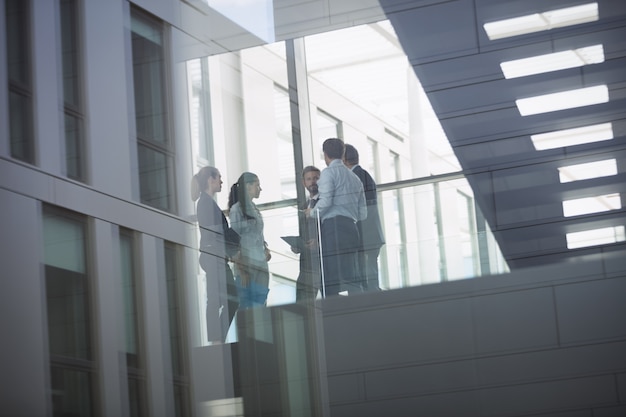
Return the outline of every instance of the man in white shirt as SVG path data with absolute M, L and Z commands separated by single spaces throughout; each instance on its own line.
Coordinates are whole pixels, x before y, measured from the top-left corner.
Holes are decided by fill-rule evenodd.
M 330 138 L 323 142 L 324 157 L 327 167 L 321 173 L 318 183 L 319 197 L 315 209 L 320 217 L 321 223 L 321 249 L 323 274 L 322 279 L 326 296 L 336 295 L 343 291 L 350 293 L 362 292 L 358 269 L 358 252 L 360 245 L 360 240 L 356 222 L 363 220 L 367 217 L 367 209 L 363 186 L 358 177 L 343 164 L 344 144 L 340 139 Z M 311 209 L 307 209 L 307 216 L 311 215 Z

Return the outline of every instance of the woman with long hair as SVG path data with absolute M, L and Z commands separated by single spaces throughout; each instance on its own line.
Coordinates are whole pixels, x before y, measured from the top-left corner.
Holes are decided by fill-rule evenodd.
M 229 226 L 225 216 L 215 200 L 216 193 L 221 191 L 222 187 L 221 175 L 217 167 L 205 166 L 191 179 L 191 197 L 193 201 L 197 201 L 197 216 L 200 232 L 200 255 L 199 262 L 206 275 L 206 289 L 207 295 L 206 316 L 208 341 L 213 344 L 217 344 L 225 342 L 228 331 L 239 305 L 238 295 L 232 271 L 228 263 L 229 259 L 226 249 L 226 238 Z
M 235 266 L 235 279 L 240 300 L 240 309 L 258 306 L 265 306 L 269 289 L 269 271 L 268 262 L 271 256 L 266 244 L 263 231 L 264 227 L 263 217 L 252 200 L 259 197 L 261 191 L 260 182 L 258 176 L 249 172 L 244 172 L 230 190 L 228 206 L 231 226 L 240 236 L 240 253 L 234 260 Z

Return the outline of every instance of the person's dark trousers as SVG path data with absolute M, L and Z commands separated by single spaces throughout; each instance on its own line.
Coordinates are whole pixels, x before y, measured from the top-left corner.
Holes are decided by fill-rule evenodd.
M 359 250 L 358 255 L 358 261 L 363 289 L 366 291 L 379 291 L 380 289 L 378 272 L 378 259 L 380 251 L 380 248 L 374 248 L 367 250 Z
M 354 221 L 348 217 L 336 216 L 323 221 L 321 228 L 321 250 L 323 266 L 323 282 L 325 290 L 325 296 L 332 296 L 346 290 L 350 293 L 362 292 L 357 262 L 357 255 L 360 241 L 357 227 Z
M 316 299 L 321 284 L 320 271 L 320 262 L 318 248 L 306 249 L 300 254 L 300 272 L 296 282 L 296 302 Z
M 224 342 L 233 319 L 239 307 L 239 299 L 232 271 L 225 260 L 208 254 L 202 254 L 200 257 L 200 264 L 206 275 L 206 287 L 207 297 L 206 314 L 207 336 L 209 342 Z
M 227 298 L 227 311 L 222 310 L 220 316 L 222 332 L 225 339 L 228 333 L 228 331 L 232 323 L 240 304 L 238 292 L 233 273 L 229 265 L 226 263 Z

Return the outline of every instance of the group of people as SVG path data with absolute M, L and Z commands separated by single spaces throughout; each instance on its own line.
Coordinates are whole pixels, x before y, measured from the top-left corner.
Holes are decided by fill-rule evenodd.
M 329 138 L 323 144 L 322 149 L 327 167 L 322 171 L 312 165 L 304 168 L 302 178 L 303 184 L 309 193 L 306 203 L 302 209 L 306 220 L 304 250 L 300 252 L 300 273 L 297 280 L 296 301 L 315 298 L 320 289 L 325 297 L 346 293 L 351 294 L 360 292 L 380 290 L 378 279 L 378 257 L 381 247 L 385 243 L 378 211 L 376 183 L 368 172 L 359 165 L 359 154 L 355 147 L 335 138 Z M 292 247 L 292 251 L 297 252 L 299 248 Z
M 215 194 L 221 191 L 223 183 L 219 169 L 208 166 L 203 168 L 192 178 L 191 189 L 192 200 L 197 201 L 197 216 L 200 232 L 200 253 L 199 262 L 206 275 L 206 291 L 207 295 L 206 318 L 208 340 L 213 344 L 223 343 L 226 338 L 236 310 L 265 305 L 269 289 L 269 269 L 268 262 L 271 256 L 263 232 L 264 226 L 263 219 L 253 200 L 258 198 L 262 189 L 257 175 L 249 172 L 244 172 L 230 190 L 228 202 L 230 225 L 215 199 Z M 230 268 L 229 262 L 233 262 L 234 268 Z M 237 239 L 229 238 L 235 234 Z
M 378 256 L 384 241 L 377 205 L 376 185 L 371 175 L 360 166 L 358 151 L 338 138 L 330 138 L 325 141 L 322 148 L 327 167 L 322 170 L 313 166 L 304 167 L 301 180 L 308 193 L 306 204 L 299 208 L 303 217 L 300 244 L 290 249 L 300 255 L 300 271 L 296 286 L 296 301 L 315 299 L 320 289 L 324 296 L 379 290 L 378 275 Z M 219 170 L 213 167 L 204 167 L 192 178 L 192 200 L 197 201 L 197 215 L 200 231 L 200 265 L 206 274 L 207 301 L 206 316 L 208 338 L 211 343 L 224 343 L 229 328 L 237 310 L 265 305 L 269 291 L 269 262 L 271 255 L 265 240 L 263 219 L 253 200 L 259 197 L 261 188 L 258 176 L 249 172 L 244 172 L 230 190 L 228 205 L 230 224 L 215 200 L 216 193 L 220 192 L 223 184 Z

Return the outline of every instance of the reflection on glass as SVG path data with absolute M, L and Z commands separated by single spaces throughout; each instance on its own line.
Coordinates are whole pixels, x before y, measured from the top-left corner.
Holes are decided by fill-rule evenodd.
M 307 78 L 311 111 L 323 111 L 323 115 L 312 113 L 313 129 L 313 150 L 321 149 L 321 142 L 328 137 L 339 137 L 361 150 L 368 148 L 368 140 L 376 141 L 381 156 L 388 150 L 397 153 L 403 166 L 398 180 L 408 179 L 442 173 L 458 171 L 460 167 L 437 118 L 398 41 L 390 21 L 385 21 L 305 37 L 306 50 Z M 333 133 L 328 122 L 334 120 L 341 122 L 340 132 Z M 379 182 L 386 182 L 386 178 L 374 178 Z M 323 161 L 320 150 L 319 161 Z
M 314 141 L 316 145 L 313 150 L 319 152 L 318 160 L 314 164 L 319 167 L 325 167 L 322 149 L 322 145 L 325 139 L 330 138 L 340 138 L 345 140 L 343 133 L 343 125 L 341 120 L 323 110 L 318 108 L 316 113 L 315 122 L 315 126 Z
M 77 370 L 72 370 L 61 367 L 51 366 L 52 413 L 53 417 L 60 417 L 73 416 L 88 417 L 94 415 L 92 408 L 92 381 L 88 372 Z
M 412 70 L 389 22 L 388 21 L 305 37 L 306 81 L 297 87 L 308 91 L 312 137 L 301 137 L 314 152 L 312 163 L 323 169 L 322 142 L 329 137 L 339 137 L 361 150 L 363 164 L 379 185 L 459 171 L 460 166 L 420 84 Z M 206 58 L 209 67 L 204 71 L 201 58 L 187 63 L 192 113 L 190 124 L 193 138 L 201 136 L 202 122 L 211 127 L 208 154 L 215 157 L 214 165 L 221 170 L 225 186 L 230 187 L 243 171 L 255 172 L 263 181 L 263 192 L 257 204 L 263 213 L 266 240 L 272 252 L 269 305 L 289 303 L 295 300 L 295 283 L 299 269 L 298 257 L 280 237 L 298 234 L 298 217 L 294 200 L 300 182 L 293 165 L 292 127 L 287 85 L 287 56 L 284 42 Z M 432 185 L 392 187 L 379 192 L 379 203 L 387 242 L 379 256 L 381 284 L 386 289 L 457 279 L 506 270 L 506 265 L 501 259 L 495 241 L 485 229 L 484 221 L 479 227 L 471 191 L 467 183 L 439 184 L 437 193 Z M 210 98 L 210 117 L 202 118 L 202 91 L 208 91 Z M 195 162 L 204 164 L 202 145 L 193 145 Z M 226 193 L 217 196 L 220 207 L 226 207 Z
M 182 307 L 183 298 L 181 277 L 181 269 L 179 263 L 178 247 L 170 242 L 165 242 L 164 247 L 164 258 L 168 317 L 167 324 L 169 339 L 171 368 L 172 370 L 174 397 L 175 417 L 181 417 L 190 415 L 189 396 L 189 387 L 188 372 L 186 362 L 185 348 L 186 348 L 183 318 L 184 311 Z
M 225 187 L 230 188 L 244 171 L 256 173 L 263 180 L 263 192 L 257 201 L 261 204 L 270 201 L 280 201 L 288 195 L 294 195 L 295 172 L 284 165 L 289 155 L 289 162 L 293 161 L 293 146 L 291 142 L 291 129 L 288 97 L 284 95 L 288 85 L 284 42 L 275 45 L 255 47 L 237 52 L 207 57 L 209 78 L 207 82 L 210 94 L 211 148 L 207 152 L 215 158 L 212 165 L 220 170 Z M 218 205 L 226 208 L 228 193 L 221 193 L 218 197 Z M 198 164 L 203 164 L 197 152 L 193 157 Z
M 138 149 L 139 173 L 140 183 L 141 201 L 151 206 L 168 211 L 170 198 L 169 192 L 170 188 L 169 181 L 169 157 L 163 153 L 143 145 L 139 144 Z
M 282 199 L 292 198 L 296 198 L 296 190 L 294 154 L 289 96 L 287 90 L 278 85 L 275 85 L 274 92 L 274 107 L 276 126 L 276 133 L 278 145 L 278 161 L 280 169 L 280 175 L 282 195 Z
M 84 172 L 83 163 L 84 159 L 83 154 L 83 137 L 84 131 L 82 127 L 82 119 L 67 113 L 64 115 L 65 133 L 66 168 L 68 177 L 78 180 L 84 179 Z
M 79 65 L 79 51 L 77 34 L 78 29 L 77 5 L 75 0 L 62 0 L 60 4 L 62 58 L 64 111 L 65 133 L 66 173 L 69 178 L 84 181 L 85 177 L 84 166 L 84 136 L 82 102 L 80 88 L 81 87 Z
M 136 132 L 137 136 L 140 198 L 141 202 L 166 211 L 172 211 L 171 180 L 171 172 L 169 167 L 172 162 L 173 149 L 168 132 L 168 116 L 166 100 L 165 55 L 162 24 L 133 8 L 131 15 L 131 29 Z
M 211 113 L 210 92 L 208 88 L 208 63 L 206 58 L 187 61 L 187 72 L 189 88 L 189 120 L 193 151 L 199 160 L 208 165 L 213 165 L 213 149 L 211 123 Z
M 126 361 L 128 389 L 129 415 L 135 417 L 146 416 L 146 399 L 144 366 L 139 329 L 140 323 L 138 311 L 138 296 L 137 275 L 135 271 L 135 255 L 132 231 L 120 230 L 120 236 L 121 284 L 122 288 L 123 302 L 124 331 L 122 339 L 125 343 Z
M 9 128 L 11 157 L 30 163 L 35 162 L 32 104 L 32 92 L 30 42 L 30 9 L 28 1 L 18 0 L 5 0 L 6 35 L 5 39 L 7 57 L 9 96 Z
M 90 386 L 95 366 L 93 359 L 94 353 L 92 348 L 89 287 L 86 251 L 86 229 L 85 218 L 47 206 L 44 209 L 43 225 L 46 295 L 51 372 L 53 416 L 73 415 L 91 416 L 92 399 Z

